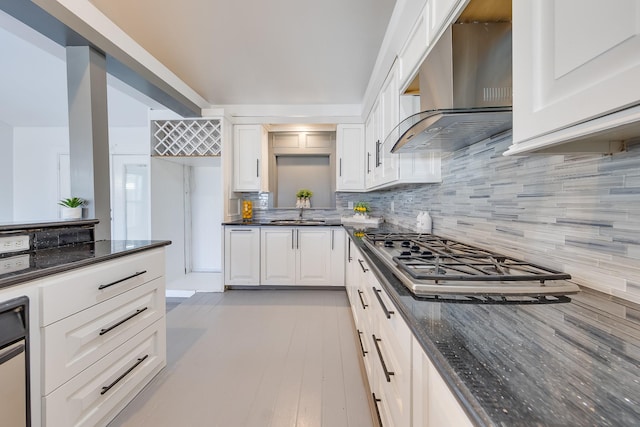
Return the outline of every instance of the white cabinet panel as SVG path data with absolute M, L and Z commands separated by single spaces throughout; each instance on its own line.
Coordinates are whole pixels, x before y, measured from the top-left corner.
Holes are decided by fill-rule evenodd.
M 41 284 L 42 312 L 41 325 L 44 326 L 130 290 L 150 280 L 164 276 L 165 265 L 164 248 L 160 248 L 116 259 L 51 277 L 34 283 Z
M 296 284 L 303 285 L 327 285 L 330 281 L 330 277 L 331 265 L 330 261 L 331 251 L 331 229 L 324 227 L 299 227 L 297 230 L 297 265 Z
M 361 191 L 365 190 L 366 161 L 365 154 L 365 142 L 364 125 L 360 124 L 352 124 L 348 125 L 338 124 L 336 131 L 336 144 L 338 160 L 338 165 L 336 173 L 336 191 Z
M 165 315 L 164 278 L 158 278 L 130 291 L 87 309 L 73 316 L 67 317 L 43 329 L 42 334 L 44 368 L 43 393 L 47 394 L 100 359 L 105 355 Z
M 346 270 L 345 261 L 346 239 L 346 233 L 343 227 L 331 227 L 331 246 L 330 263 L 331 273 L 330 284 L 333 285 L 341 286 L 345 285 L 345 278 Z
M 263 227 L 261 231 L 261 284 L 266 285 L 293 285 L 296 281 L 296 228 L 288 227 Z
M 45 412 L 44 423 L 45 427 L 73 426 L 104 426 L 125 406 L 165 364 L 166 345 L 165 326 L 164 317 L 73 378 L 44 398 L 44 408 Z
M 582 122 L 640 103 L 640 87 L 637 83 L 640 69 L 640 3 L 636 0 L 623 0 L 612 2 L 592 0 L 524 0 L 513 2 L 513 62 L 514 102 L 513 133 L 514 145 L 526 143 L 533 148 L 534 139 L 558 131 L 557 138 L 547 138 L 550 146 L 562 141 L 562 135 L 571 135 L 570 128 Z M 607 128 L 606 120 L 599 126 L 602 130 Z
M 267 139 L 267 133 L 262 125 L 234 125 L 233 152 L 233 191 L 242 192 L 256 192 L 266 190 L 266 162 L 263 157 L 263 153 L 266 149 Z
M 242 226 L 240 227 L 225 227 L 225 285 L 260 285 L 260 228 Z

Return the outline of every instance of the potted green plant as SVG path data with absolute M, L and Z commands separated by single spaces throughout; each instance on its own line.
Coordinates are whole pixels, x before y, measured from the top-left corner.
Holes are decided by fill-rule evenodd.
M 61 211 L 61 215 L 62 219 L 78 219 L 82 218 L 82 209 L 86 202 L 85 200 L 77 197 L 73 197 L 69 198 L 60 200 L 58 204 L 62 207 Z
M 310 200 L 309 200 L 313 194 L 314 193 L 310 190 L 306 189 L 300 189 L 296 194 L 297 201 L 296 202 L 296 207 L 299 208 L 310 208 Z

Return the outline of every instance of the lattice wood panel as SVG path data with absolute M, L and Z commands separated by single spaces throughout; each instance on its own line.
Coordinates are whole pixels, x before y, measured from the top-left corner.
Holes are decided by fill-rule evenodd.
M 222 124 L 220 119 L 185 119 L 183 120 L 160 120 L 152 121 L 152 133 L 153 155 L 158 156 L 220 156 L 222 145 Z

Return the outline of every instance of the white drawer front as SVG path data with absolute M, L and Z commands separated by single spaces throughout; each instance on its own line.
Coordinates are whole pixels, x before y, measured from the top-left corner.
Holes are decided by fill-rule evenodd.
M 147 327 L 164 315 L 165 309 L 165 295 L 164 276 L 141 286 L 43 328 L 42 333 L 44 356 L 44 375 L 43 394 L 48 394 L 68 380 Z
M 84 426 L 91 427 L 106 425 L 151 379 L 166 363 L 165 321 L 163 317 L 155 323 L 127 342 L 44 398 L 45 427 L 73 426 L 78 427 Z
M 164 257 L 164 247 L 127 256 L 54 276 L 40 281 L 42 303 L 41 326 L 45 326 L 127 291 L 149 281 L 164 275 L 165 268 Z

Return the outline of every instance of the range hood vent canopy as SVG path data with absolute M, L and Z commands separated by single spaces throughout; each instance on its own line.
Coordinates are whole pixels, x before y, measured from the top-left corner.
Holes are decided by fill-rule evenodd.
M 435 45 L 421 66 L 419 71 L 421 112 L 413 115 L 402 121 L 385 139 L 384 147 L 392 146 L 391 152 L 439 151 L 452 152 L 480 141 L 509 131 L 512 127 L 512 62 L 511 23 L 472 23 L 452 25 Z

